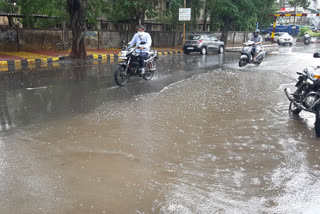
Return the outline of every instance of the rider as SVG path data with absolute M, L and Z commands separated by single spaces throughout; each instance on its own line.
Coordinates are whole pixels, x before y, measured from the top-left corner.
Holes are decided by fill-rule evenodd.
M 304 37 L 304 39 L 305 43 L 307 39 L 308 40 L 311 38 L 308 32 L 305 32 Z
M 310 36 L 308 32 L 305 32 L 304 38 L 310 38 Z
M 256 61 L 256 58 L 261 49 L 261 48 L 260 44 L 261 45 L 263 40 L 261 35 L 258 34 L 260 34 L 260 30 L 258 29 L 256 29 L 254 33 L 254 35 L 251 40 L 251 41 L 255 42 L 254 47 L 255 53 L 254 57 L 254 61 Z
M 145 72 L 145 62 L 144 62 L 147 57 L 148 53 L 146 52 L 150 51 L 150 46 L 151 48 L 152 41 L 151 37 L 149 33 L 145 32 L 145 29 L 143 25 L 139 25 L 137 29 L 138 32 L 134 35 L 130 43 L 129 42 L 130 47 L 137 45 L 135 46 L 140 48 L 136 49 L 136 53 L 139 53 L 140 57 L 139 58 L 140 70 L 140 74 L 142 74 L 142 76 Z

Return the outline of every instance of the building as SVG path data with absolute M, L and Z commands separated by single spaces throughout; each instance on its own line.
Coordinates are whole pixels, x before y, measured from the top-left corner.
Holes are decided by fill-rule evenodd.
M 290 5 L 288 0 L 275 0 L 278 2 L 280 9 L 277 13 L 290 14 L 296 13 L 297 14 L 305 13 L 310 15 L 311 16 L 303 17 L 281 17 L 277 20 L 278 24 L 289 25 L 308 25 L 313 26 L 317 28 L 320 28 L 320 17 L 314 17 L 310 14 L 312 14 L 320 13 L 320 0 L 309 0 L 309 6 L 306 8 L 301 7 L 297 7 L 295 8 Z

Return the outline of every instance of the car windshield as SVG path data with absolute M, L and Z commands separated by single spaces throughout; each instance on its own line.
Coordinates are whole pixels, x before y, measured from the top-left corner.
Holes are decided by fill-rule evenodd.
M 291 36 L 287 33 L 282 33 L 278 36 L 283 37 L 288 37 Z
M 190 35 L 188 38 L 188 40 L 199 40 L 201 37 L 201 35 Z

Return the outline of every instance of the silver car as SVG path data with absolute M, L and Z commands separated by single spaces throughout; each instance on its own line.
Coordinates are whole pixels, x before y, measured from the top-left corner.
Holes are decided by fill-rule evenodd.
M 183 48 L 185 54 L 189 54 L 191 52 L 200 52 L 200 54 L 204 55 L 211 51 L 217 52 L 221 54 L 224 52 L 224 48 L 225 48 L 224 42 L 219 40 L 214 34 L 193 34 L 189 36 L 184 45 Z

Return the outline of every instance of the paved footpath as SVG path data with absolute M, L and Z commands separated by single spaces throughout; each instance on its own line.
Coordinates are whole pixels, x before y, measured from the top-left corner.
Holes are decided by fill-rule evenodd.
M 69 55 L 70 51 L 54 51 L 48 50 L 50 51 L 24 51 L 14 52 L 0 51 L 0 71 L 8 71 L 12 67 L 21 68 L 21 65 L 26 65 L 23 67 L 27 67 L 32 64 L 39 63 L 43 64 L 44 63 L 49 63 L 56 62 L 63 59 Z M 107 49 L 109 50 L 102 49 L 96 50 L 98 49 L 88 49 L 87 52 L 88 58 L 99 59 L 104 59 L 118 57 L 119 55 L 120 49 Z M 153 48 L 158 50 L 159 55 L 164 55 L 178 53 L 182 53 L 181 48 Z

